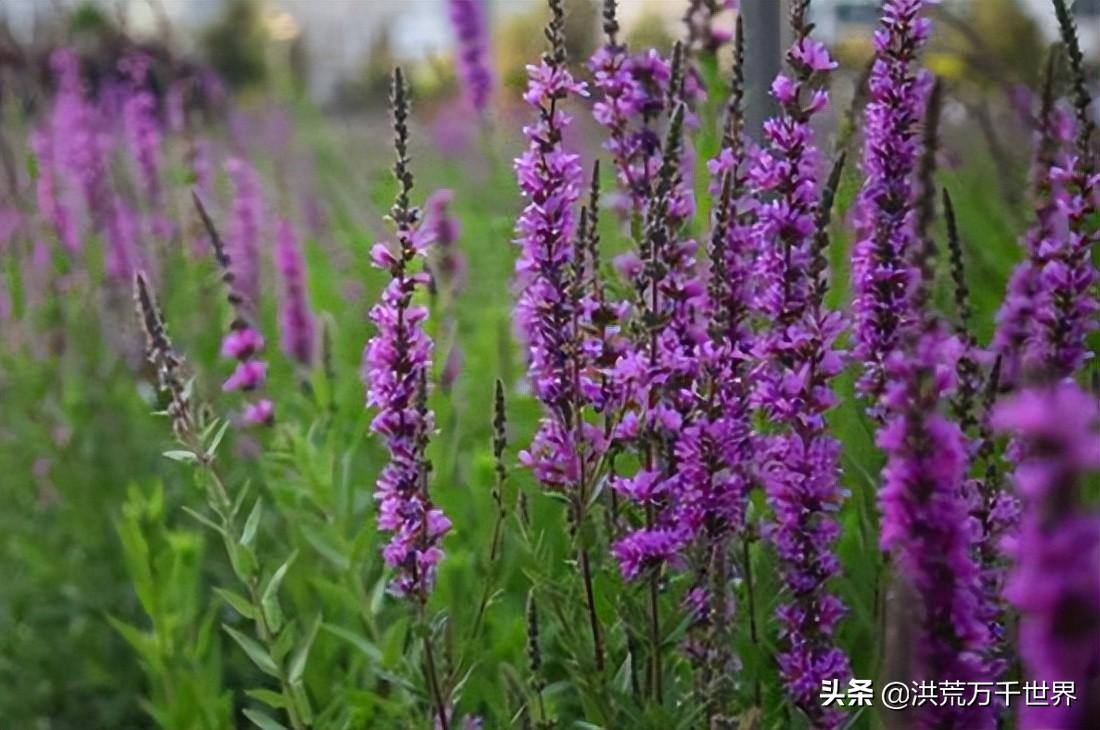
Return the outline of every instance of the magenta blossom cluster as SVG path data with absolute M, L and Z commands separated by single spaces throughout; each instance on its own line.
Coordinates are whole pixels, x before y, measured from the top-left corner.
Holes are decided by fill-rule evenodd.
M 865 365 L 859 385 L 861 392 L 874 400 L 880 397 L 885 386 L 885 361 L 917 319 L 915 304 L 918 274 L 915 266 L 918 244 L 915 208 L 912 204 L 914 175 L 921 155 L 921 125 L 932 79 L 930 74 L 915 68 L 918 53 L 930 35 L 931 22 L 920 15 L 928 0 L 888 0 L 883 7 L 881 26 L 874 33 L 876 56 L 869 79 L 869 100 L 864 116 L 864 148 L 861 165 L 864 181 L 856 206 L 855 225 L 857 240 L 853 254 L 854 316 L 854 356 Z
M 369 314 L 378 331 L 364 349 L 362 377 L 367 391 L 367 406 L 378 409 L 370 427 L 385 443 L 391 457 L 377 479 L 375 495 L 379 529 L 392 534 L 382 553 L 386 564 L 397 572 L 389 588 L 396 595 L 409 596 L 423 604 L 433 589 L 438 565 L 443 556 L 441 540 L 451 527 L 451 521 L 432 503 L 427 489 L 428 469 L 425 450 L 434 427 L 434 415 L 426 403 L 433 344 L 424 328 L 429 310 L 412 302 L 416 293 L 431 281 L 427 272 L 410 272 L 411 265 L 424 258 L 432 240 L 419 229 L 420 212 L 409 204 L 409 195 L 413 182 L 408 166 L 408 101 L 404 78 L 399 69 L 394 74 L 392 97 L 397 160 L 394 169 L 400 191 L 390 212 L 396 226 L 396 245 L 376 243 L 371 251 L 372 263 L 392 277 Z
M 818 697 L 823 681 L 846 678 L 850 671 L 846 655 L 836 645 L 833 633 L 845 610 L 840 600 L 828 591 L 828 580 L 840 571 L 833 548 L 840 531 L 835 516 L 844 495 L 838 483 L 840 445 L 826 430 L 825 414 L 837 403 L 829 382 L 842 370 L 843 360 L 834 343 L 844 327 L 840 314 L 825 310 L 815 284 L 815 263 L 822 254 L 816 249 L 820 158 L 811 124 L 812 117 L 826 108 L 829 96 L 811 81 L 837 67 L 822 44 L 808 35 L 805 24 L 796 23 L 797 39 L 787 55 L 790 74 L 780 74 L 772 85 L 772 93 L 779 103 L 782 114 L 765 122 L 765 147 L 758 152 L 750 177 L 762 198 L 757 209 L 755 309 L 769 325 L 757 335 L 753 352 L 756 362 L 754 403 L 779 431 L 761 436 L 760 475 L 775 517 L 767 532 L 780 558 L 783 579 L 792 597 L 777 609 L 783 648 L 778 657 L 781 675 L 793 700 L 820 729 L 840 727 L 844 714 L 821 706 Z
M 225 169 L 233 185 L 234 194 L 228 240 L 229 252 L 232 262 L 237 292 L 244 298 L 246 307 L 254 312 L 259 303 L 261 267 L 260 249 L 264 211 L 261 186 L 255 169 L 243 158 L 234 157 L 226 160 Z
M 240 391 L 251 393 L 258 391 L 266 381 L 267 371 L 267 363 L 261 358 L 265 347 L 264 338 L 257 330 L 238 320 L 223 340 L 221 351 L 222 356 L 237 362 L 235 370 L 225 381 L 222 386 L 224 391 Z M 260 397 L 246 405 L 241 417 L 245 426 L 270 426 L 274 421 L 274 404 L 270 399 Z
M 896 349 L 887 360 L 887 386 L 883 398 L 886 420 L 876 439 L 886 456 L 880 500 L 882 516 L 881 547 L 894 552 L 905 590 L 913 599 L 905 602 L 912 612 L 913 636 L 909 671 L 915 680 L 989 681 L 992 675 L 985 659 L 991 643 L 990 629 L 982 619 L 980 573 L 973 554 L 974 536 L 970 520 L 970 502 L 963 487 L 968 461 L 966 438 L 959 427 L 939 412 L 940 399 L 956 387 L 956 363 L 964 347 L 957 337 L 948 336 L 934 320 L 918 335 L 911 335 L 909 346 Z M 995 713 L 991 707 L 955 707 L 945 705 L 921 707 L 915 715 L 920 728 L 995 728 Z
M 487 13 L 487 0 L 448 0 L 450 20 L 456 36 L 458 69 L 467 99 L 478 113 L 484 113 L 489 105 L 493 86 L 493 75 L 490 65 L 489 31 Z
M 1060 230 L 1064 230 L 1064 222 L 1060 220 L 1051 173 L 1060 158 L 1064 159 L 1066 146 L 1071 142 L 1075 130 L 1072 118 L 1065 109 L 1055 105 L 1049 97 L 1044 102 L 1037 119 L 1035 158 L 1032 173 L 1032 184 L 1036 200 L 1035 220 L 1023 239 L 1027 258 L 1018 264 L 1010 278 L 1002 305 L 998 313 L 993 348 L 1002 361 L 1002 384 L 1010 387 L 1018 384 L 1024 376 L 1024 362 L 1035 362 L 1036 306 L 1040 290 L 1040 276 L 1050 251 L 1056 248 L 1054 241 Z
M 516 233 L 520 252 L 515 271 L 519 294 L 516 310 L 517 324 L 527 348 L 531 389 L 547 410 L 530 448 L 519 456 L 546 488 L 561 490 L 577 487 L 581 479 L 582 459 L 595 459 L 592 448 L 582 457 L 580 442 L 586 436 L 573 420 L 579 416 L 578 358 L 574 356 L 576 302 L 569 289 L 577 222 L 574 206 L 581 194 L 584 179 L 579 155 L 567 149 L 562 136 L 573 119 L 563 110 L 563 102 L 573 95 L 586 96 L 585 84 L 575 81 L 564 64 L 564 48 L 555 47 L 544 55 L 539 65 L 528 66 L 528 84 L 523 100 L 537 112 L 537 120 L 522 130 L 529 144 L 514 164 L 519 185 L 528 202 L 517 222 Z
M 306 266 L 294 227 L 288 219 L 281 219 L 278 224 L 276 232 L 275 261 L 276 268 L 282 280 L 283 295 L 280 308 L 281 346 L 286 355 L 307 368 L 312 362 L 315 349 L 315 324 L 309 301 L 306 277 Z
M 1082 508 L 1082 480 L 1100 470 L 1100 403 L 1095 393 L 1088 393 L 1069 382 L 1028 390 L 999 405 L 993 415 L 994 426 L 1014 435 L 1019 453 L 1014 481 L 1026 508 L 1019 531 L 1007 545 L 1015 563 L 1005 594 L 1020 612 L 1019 629 L 1020 651 L 1027 679 L 1038 682 L 1073 682 L 1078 701 L 1036 706 L 1028 703 L 1020 710 L 1020 727 L 1024 730 L 1082 730 L 1093 727 L 1100 711 L 1100 622 L 1100 515 Z

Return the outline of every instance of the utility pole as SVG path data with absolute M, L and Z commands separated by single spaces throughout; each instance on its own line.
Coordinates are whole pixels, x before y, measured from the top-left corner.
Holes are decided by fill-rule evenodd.
M 781 21 L 787 4 L 786 0 L 742 0 L 741 5 L 745 28 L 747 96 L 746 103 L 747 132 L 755 139 L 760 140 L 760 131 L 765 120 L 774 114 L 776 107 L 770 92 L 771 85 L 780 70 L 783 51 Z

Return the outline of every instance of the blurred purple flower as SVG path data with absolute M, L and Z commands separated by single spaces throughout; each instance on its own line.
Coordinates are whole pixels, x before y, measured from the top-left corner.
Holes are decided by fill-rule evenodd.
M 305 264 L 296 234 L 290 221 L 283 219 L 278 222 L 276 237 L 275 263 L 282 280 L 282 299 L 280 307 L 281 347 L 286 355 L 301 364 L 308 367 L 313 359 L 315 343 L 315 325 L 308 298 Z
M 225 169 L 234 187 L 234 196 L 228 242 L 237 291 L 244 298 L 246 307 L 252 312 L 258 312 L 260 291 L 260 243 L 262 222 L 265 215 L 259 178 L 252 166 L 243 159 L 235 157 L 226 161 Z
M 487 13 L 488 9 L 486 0 L 448 0 L 449 17 L 456 36 L 457 46 L 457 65 L 467 99 L 473 108 L 479 113 L 484 113 L 488 107 L 493 87 L 493 74 L 490 65 L 489 31 Z
M 965 346 L 955 337 L 949 337 L 938 322 L 932 322 L 920 336 L 909 335 L 910 345 L 893 351 L 886 364 L 887 386 L 882 397 L 886 420 L 876 439 L 887 456 L 879 499 L 882 515 L 880 545 L 895 554 L 900 575 L 917 603 L 909 608 L 914 614 L 911 677 L 919 681 L 952 680 L 966 682 L 991 681 L 994 677 L 987 659 L 992 639 L 989 627 L 984 620 L 979 569 L 973 553 L 975 533 L 964 483 L 968 460 L 966 439 L 960 428 L 940 413 L 938 404 L 956 387 L 956 363 Z M 976 730 L 996 728 L 995 708 L 978 706 L 959 707 L 924 705 L 915 712 L 919 728 L 966 728 Z
M 993 426 L 1013 434 L 1020 452 L 1014 480 L 1025 505 L 1020 531 L 1007 545 L 1015 563 L 1005 594 L 1019 610 L 1019 648 L 1027 680 L 1045 683 L 1072 682 L 1078 699 L 1074 702 L 1024 704 L 1018 717 L 1021 730 L 1085 730 L 1093 727 L 1100 712 L 1100 698 L 1095 691 L 1100 679 L 1100 515 L 1083 507 L 1081 489 L 1084 478 L 1100 470 L 1100 414 L 1096 393 L 1087 393 L 1069 381 L 1049 387 L 1028 390 L 999 405 L 993 415 Z

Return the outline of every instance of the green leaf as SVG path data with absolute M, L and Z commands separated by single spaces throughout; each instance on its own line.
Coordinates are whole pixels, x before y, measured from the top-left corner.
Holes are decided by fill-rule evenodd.
M 258 497 L 246 521 L 239 541 L 242 546 L 251 546 L 255 538 L 262 516 L 262 499 Z
M 298 553 L 296 549 L 288 558 L 274 573 L 263 590 L 260 599 L 261 609 L 273 632 L 278 632 L 282 625 L 284 616 L 278 598 L 278 591 L 292 562 L 296 559 Z
M 261 711 L 250 709 L 244 709 L 243 714 L 258 727 L 262 730 L 288 730 L 285 726 Z
M 377 646 L 364 637 L 343 627 L 337 625 L 325 623 L 320 626 L 327 632 L 347 642 L 356 648 L 373 662 L 381 664 L 383 660 L 383 653 Z
M 182 510 L 202 524 L 218 533 L 223 535 L 225 534 L 223 528 L 204 515 L 188 507 L 184 506 Z
M 225 435 L 230 424 L 230 422 L 227 418 L 222 424 L 215 435 L 206 448 L 206 452 L 209 457 L 213 456 L 216 452 Z
M 261 688 L 246 690 L 245 694 L 251 698 L 263 703 L 268 706 L 275 709 L 284 709 L 287 705 L 287 700 L 281 693 L 266 689 Z
M 235 610 L 239 614 L 246 619 L 255 620 L 256 614 L 252 605 L 248 599 L 234 592 L 225 589 L 217 588 L 213 588 L 214 592 Z
M 245 635 L 226 624 L 222 624 L 223 628 L 241 647 L 253 662 L 260 670 L 273 677 L 279 677 L 279 670 L 274 660 L 267 651 L 254 639 Z
M 304 674 L 309 654 L 313 643 L 322 624 L 321 617 L 319 613 L 312 623 L 306 634 L 303 638 L 291 659 L 288 671 L 288 678 L 291 683 L 295 683 L 300 682 Z
M 174 461 L 188 463 L 196 463 L 199 461 L 199 457 L 191 451 L 185 450 L 171 450 L 163 452 L 163 456 Z

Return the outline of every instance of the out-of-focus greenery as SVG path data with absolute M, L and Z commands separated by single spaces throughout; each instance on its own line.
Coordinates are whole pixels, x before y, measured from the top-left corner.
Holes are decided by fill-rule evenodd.
M 229 0 L 220 19 L 207 28 L 202 39 L 205 53 L 212 66 L 231 87 L 242 87 L 257 84 L 263 81 L 267 73 L 266 51 L 268 39 L 262 22 L 261 5 L 257 0 Z

